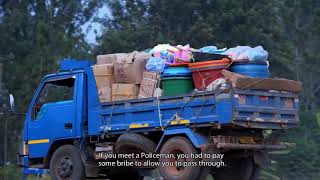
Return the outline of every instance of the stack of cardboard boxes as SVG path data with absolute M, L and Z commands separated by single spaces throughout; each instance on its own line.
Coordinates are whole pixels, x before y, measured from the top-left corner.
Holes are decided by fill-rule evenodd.
M 153 97 L 158 83 L 159 75 L 156 73 L 151 72 L 147 72 L 145 68 L 147 61 L 151 55 L 148 53 L 133 51 L 135 52 L 129 53 L 119 53 L 115 54 L 101 55 L 97 56 L 97 64 L 92 67 L 94 72 L 95 77 L 99 95 L 100 102 L 106 102 L 142 98 L 146 98 Z
M 110 96 L 112 84 L 116 83 L 115 82 L 114 73 L 114 68 L 113 64 L 100 64 L 102 65 L 97 65 L 93 66 L 93 70 L 95 77 L 98 90 L 99 97 L 101 102 L 107 102 L 111 101 L 111 94 Z

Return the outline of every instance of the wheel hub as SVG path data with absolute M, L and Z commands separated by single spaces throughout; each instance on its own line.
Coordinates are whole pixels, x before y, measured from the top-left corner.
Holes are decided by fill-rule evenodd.
M 170 154 L 174 154 L 175 156 L 175 158 L 173 159 L 169 159 L 167 160 L 175 163 L 180 163 L 178 162 L 182 163 L 186 161 L 186 159 L 182 158 L 178 159 L 177 156 L 177 154 L 184 154 L 182 153 L 184 152 L 179 149 L 173 149 L 170 153 Z M 184 167 L 182 166 L 170 166 L 168 167 L 167 168 L 169 173 L 177 176 L 178 175 L 182 174 L 183 173 Z
M 57 172 L 58 176 L 62 177 L 60 178 L 65 178 L 70 177 L 73 171 L 73 164 L 71 158 L 67 156 L 63 156 L 65 157 L 62 157 L 59 163 L 57 163 Z

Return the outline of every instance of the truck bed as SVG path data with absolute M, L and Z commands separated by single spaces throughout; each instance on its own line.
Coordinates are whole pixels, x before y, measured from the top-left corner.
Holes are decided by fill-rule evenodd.
M 200 127 L 217 125 L 224 126 L 230 126 L 230 125 L 247 128 L 262 129 L 284 129 L 296 127 L 299 121 L 298 111 L 299 105 L 297 93 L 273 91 L 249 90 L 231 89 L 219 90 L 212 92 L 199 92 L 185 95 L 170 97 L 165 97 L 141 99 L 113 102 L 101 104 L 101 108 L 99 125 L 96 129 L 97 133 L 110 134 L 117 134 L 126 131 L 149 131 L 165 129 L 180 126 L 189 126 Z

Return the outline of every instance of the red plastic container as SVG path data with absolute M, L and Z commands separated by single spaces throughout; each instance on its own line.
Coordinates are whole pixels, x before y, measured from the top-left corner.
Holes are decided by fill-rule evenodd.
M 230 62 L 230 60 L 228 59 L 223 59 L 221 60 L 207 61 L 203 62 L 193 63 L 189 64 L 189 69 L 191 70 L 193 79 L 195 86 L 198 90 L 203 90 L 211 83 L 215 80 L 224 76 L 221 74 L 222 70 L 227 68 L 229 66 Z

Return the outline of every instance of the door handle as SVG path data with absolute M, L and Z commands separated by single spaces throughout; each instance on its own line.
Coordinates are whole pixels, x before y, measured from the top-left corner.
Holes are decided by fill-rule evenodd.
M 73 124 L 71 123 L 65 123 L 64 126 L 65 129 L 72 129 Z

